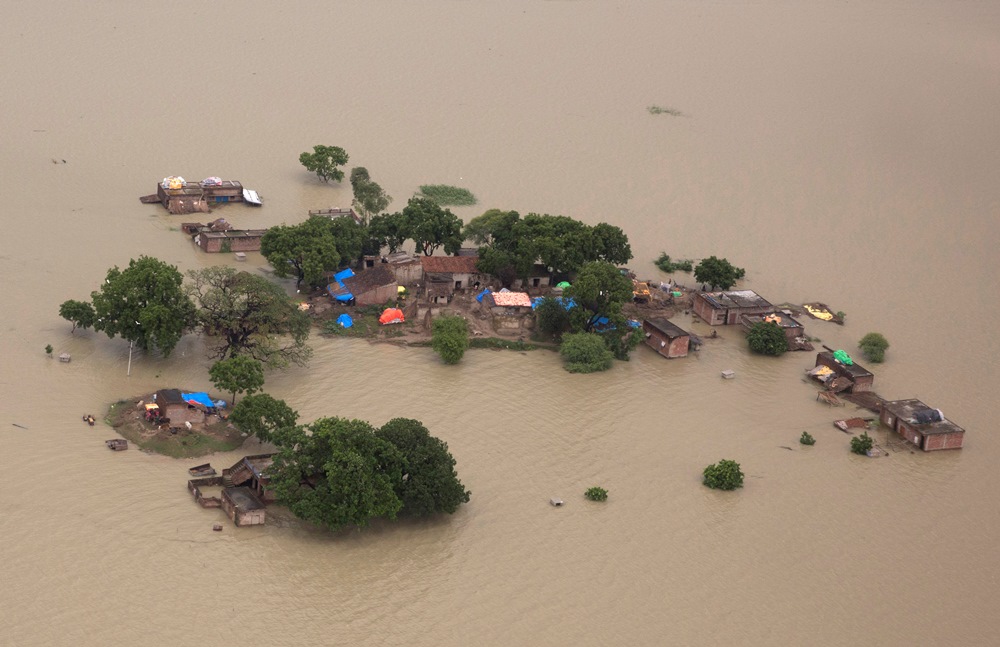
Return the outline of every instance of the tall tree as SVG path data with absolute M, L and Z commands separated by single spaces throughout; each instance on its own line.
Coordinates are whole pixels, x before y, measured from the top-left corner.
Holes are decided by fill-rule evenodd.
M 316 217 L 315 220 L 325 221 L 335 242 L 340 259 L 340 266 L 347 265 L 351 259 L 360 259 L 368 235 L 366 228 L 358 223 L 353 218 L 342 217 L 330 219 L 323 217 Z
M 261 362 L 246 355 L 237 355 L 215 362 L 209 370 L 210 379 L 217 389 L 232 393 L 232 403 L 236 404 L 236 394 L 241 393 L 253 394 L 261 389 L 264 383 L 264 368 Z
M 207 338 L 207 345 L 213 358 L 224 359 L 239 355 L 247 355 L 271 368 L 283 367 L 290 363 L 305 365 L 312 351 L 306 344 L 311 325 L 308 315 L 300 310 L 279 286 L 260 276 L 228 267 L 217 266 L 189 272 L 190 282 L 186 291 L 198 306 L 197 319 Z
M 105 333 L 111 338 L 118 336 L 133 342 L 143 350 L 157 349 L 167 357 L 183 335 L 195 323 L 195 307 L 182 288 L 183 277 L 176 267 L 151 257 L 143 256 L 131 260 L 127 269 L 121 270 L 116 266 L 108 271 L 104 284 L 91 294 L 95 317 L 94 329 Z
M 290 226 L 284 225 L 270 228 L 261 238 L 261 253 L 273 267 L 275 275 L 279 277 L 295 276 L 297 280 L 296 285 L 300 287 L 303 281 L 314 287 L 321 287 L 325 282 L 325 273 L 338 267 L 342 257 L 327 218 L 313 217 L 299 224 Z
M 278 502 L 286 506 L 298 517 L 333 530 L 353 525 L 363 528 L 374 518 L 395 518 L 403 504 L 394 489 L 402 477 L 405 458 L 393 444 L 376 436 L 374 428 L 366 421 L 337 418 L 324 418 L 304 427 L 297 427 L 284 439 L 269 472 Z
M 574 332 L 599 332 L 616 359 L 627 360 L 631 351 L 641 342 L 640 337 L 634 333 L 622 311 L 623 304 L 631 301 L 633 294 L 633 283 L 613 265 L 604 261 L 592 261 L 583 266 L 572 285 L 564 290 L 564 296 L 573 299 L 577 305 L 570 310 L 571 327 Z
M 312 153 L 304 152 L 300 154 L 299 161 L 308 171 L 313 172 L 324 182 L 328 182 L 332 179 L 339 182 L 343 179 L 345 173 L 337 167 L 347 164 L 349 157 L 346 151 L 342 148 L 335 146 L 315 145 Z
M 622 230 L 618 227 L 603 223 L 599 223 L 590 230 L 593 256 L 591 260 L 601 260 L 618 265 L 623 265 L 629 262 L 633 256 L 628 239 Z
M 390 254 L 398 251 L 408 237 L 407 225 L 405 216 L 399 212 L 375 215 L 370 219 L 368 227 L 368 238 L 365 244 L 365 252 L 371 254 L 380 254 L 383 248 L 388 247 Z
M 73 300 L 68 300 L 60 305 L 59 316 L 73 323 L 71 334 L 78 327 L 86 329 L 94 325 L 96 318 L 96 314 L 93 307 L 89 302 Z
M 378 183 L 372 180 L 366 168 L 362 167 L 356 167 L 351 170 L 350 178 L 354 199 L 352 204 L 357 214 L 361 217 L 363 225 L 367 227 L 372 216 L 384 212 L 392 201 L 392 197 L 387 194 Z
M 713 255 L 701 261 L 694 269 L 694 277 L 698 282 L 710 285 L 712 289 L 728 290 L 739 280 L 745 276 L 745 269 L 733 266 L 726 258 L 720 259 Z
M 446 253 L 453 254 L 459 250 L 463 241 L 462 232 L 462 221 L 449 210 L 441 207 L 435 202 L 426 198 L 415 197 L 410 199 L 402 212 L 406 222 L 408 237 L 414 240 L 417 250 L 427 256 L 431 256 L 437 248 L 443 246 Z
M 455 512 L 461 504 L 469 501 L 471 495 L 459 480 L 455 467 L 456 461 L 449 451 L 446 443 L 431 435 L 421 422 L 413 419 L 397 418 L 386 423 L 376 432 L 376 436 L 390 443 L 402 453 L 405 466 L 402 476 L 395 484 L 395 491 L 402 503 L 401 513 L 413 516 L 423 516 L 443 512 L 451 514 Z
M 265 393 L 255 393 L 247 396 L 234 406 L 228 419 L 240 431 L 256 437 L 263 442 L 274 442 L 278 444 L 287 444 L 298 437 L 295 430 L 299 414 L 289 407 L 283 400 L 277 399 Z
M 476 245 L 489 245 L 493 243 L 495 235 L 501 235 L 505 230 L 510 230 L 519 218 L 519 214 L 515 211 L 505 211 L 498 209 L 491 209 L 472 219 L 464 226 L 463 233 L 464 239 L 473 241 Z

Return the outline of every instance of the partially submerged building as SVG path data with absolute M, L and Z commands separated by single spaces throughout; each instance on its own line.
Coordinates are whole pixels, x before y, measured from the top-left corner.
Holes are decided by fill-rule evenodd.
M 762 314 L 742 314 L 739 322 L 744 331 L 748 333 L 756 323 L 773 323 L 779 326 L 784 334 L 790 350 L 813 350 L 805 336 L 804 326 L 790 315 L 782 312 L 770 312 Z
M 266 505 L 276 500 L 273 494 L 268 488 L 269 481 L 267 470 L 273 462 L 273 454 L 261 454 L 244 457 L 230 468 L 224 469 L 221 476 L 210 476 L 188 480 L 188 488 L 196 502 L 204 508 L 221 508 L 236 526 L 263 525 L 266 520 Z M 206 496 L 201 489 L 207 487 L 222 487 L 220 496 Z
M 908 441 L 924 451 L 961 448 L 963 444 L 965 429 L 946 419 L 940 409 L 934 409 L 917 399 L 908 399 L 883 402 L 880 421 Z
M 345 217 L 354 220 L 356 223 L 361 224 L 362 220 L 351 208 L 339 208 L 333 207 L 333 208 L 314 210 L 309 210 L 307 214 L 311 217 L 325 217 L 331 219 L 333 219 Z
M 249 487 L 227 487 L 222 490 L 221 507 L 226 514 L 238 527 L 252 525 L 263 525 L 266 520 L 266 512 L 265 505 L 254 493 Z
M 817 354 L 815 368 L 809 374 L 825 383 L 834 380 L 842 379 L 845 387 L 836 389 L 852 393 L 871 391 L 873 387 L 874 375 L 869 371 L 855 362 L 849 364 L 838 360 L 833 352 L 824 351 Z
M 200 212 L 207 212 L 209 205 L 244 201 L 244 189 L 240 181 L 224 180 L 213 176 L 197 183 L 189 182 L 178 176 L 163 178 L 157 187 L 156 199 L 172 214 L 180 214 Z M 146 203 L 152 196 L 140 199 Z
M 663 356 L 669 358 L 687 357 L 691 343 L 691 337 L 689 333 L 667 319 L 662 317 L 658 317 L 643 320 L 643 326 L 646 344 Z
M 737 291 L 701 292 L 695 295 L 693 308 L 695 313 L 711 325 L 734 325 L 739 323 L 742 315 L 761 315 L 774 311 L 774 306 L 765 299 L 752 290 L 741 290 Z

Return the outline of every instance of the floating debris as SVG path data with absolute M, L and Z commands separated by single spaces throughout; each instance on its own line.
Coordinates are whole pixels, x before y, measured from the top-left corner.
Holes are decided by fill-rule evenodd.
M 560 507 L 564 505 L 564 501 L 562 499 L 556 498 L 551 498 L 549 502 L 552 506 L 556 507 Z

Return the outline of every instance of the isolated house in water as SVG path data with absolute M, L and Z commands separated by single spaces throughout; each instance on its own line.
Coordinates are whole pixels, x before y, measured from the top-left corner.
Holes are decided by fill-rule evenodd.
M 881 422 L 913 444 L 924 451 L 962 448 L 965 430 L 954 423 L 946 419 L 940 410 L 932 408 L 916 399 L 884 401 L 880 417 Z
M 745 315 L 765 314 L 774 311 L 774 306 L 755 292 L 751 290 L 742 290 L 738 291 L 714 292 L 702 292 L 695 295 L 693 308 L 695 313 L 711 325 L 734 325 L 740 323 L 740 317 Z
M 837 378 L 845 378 L 851 382 L 845 390 L 849 393 L 871 391 L 873 387 L 874 375 L 869 371 L 856 363 L 848 364 L 838 361 L 832 352 L 823 351 L 817 354 L 816 367 L 824 366 L 830 369 Z
M 658 317 L 644 320 L 643 325 L 646 344 L 663 356 L 669 358 L 687 357 L 691 341 L 690 334 L 665 318 Z

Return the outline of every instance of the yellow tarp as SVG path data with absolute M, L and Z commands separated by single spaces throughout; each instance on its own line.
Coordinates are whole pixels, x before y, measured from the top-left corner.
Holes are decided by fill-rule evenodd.
M 805 304 L 804 308 L 813 316 L 819 319 L 829 321 L 833 319 L 834 315 L 827 310 L 818 308 L 815 308 Z

